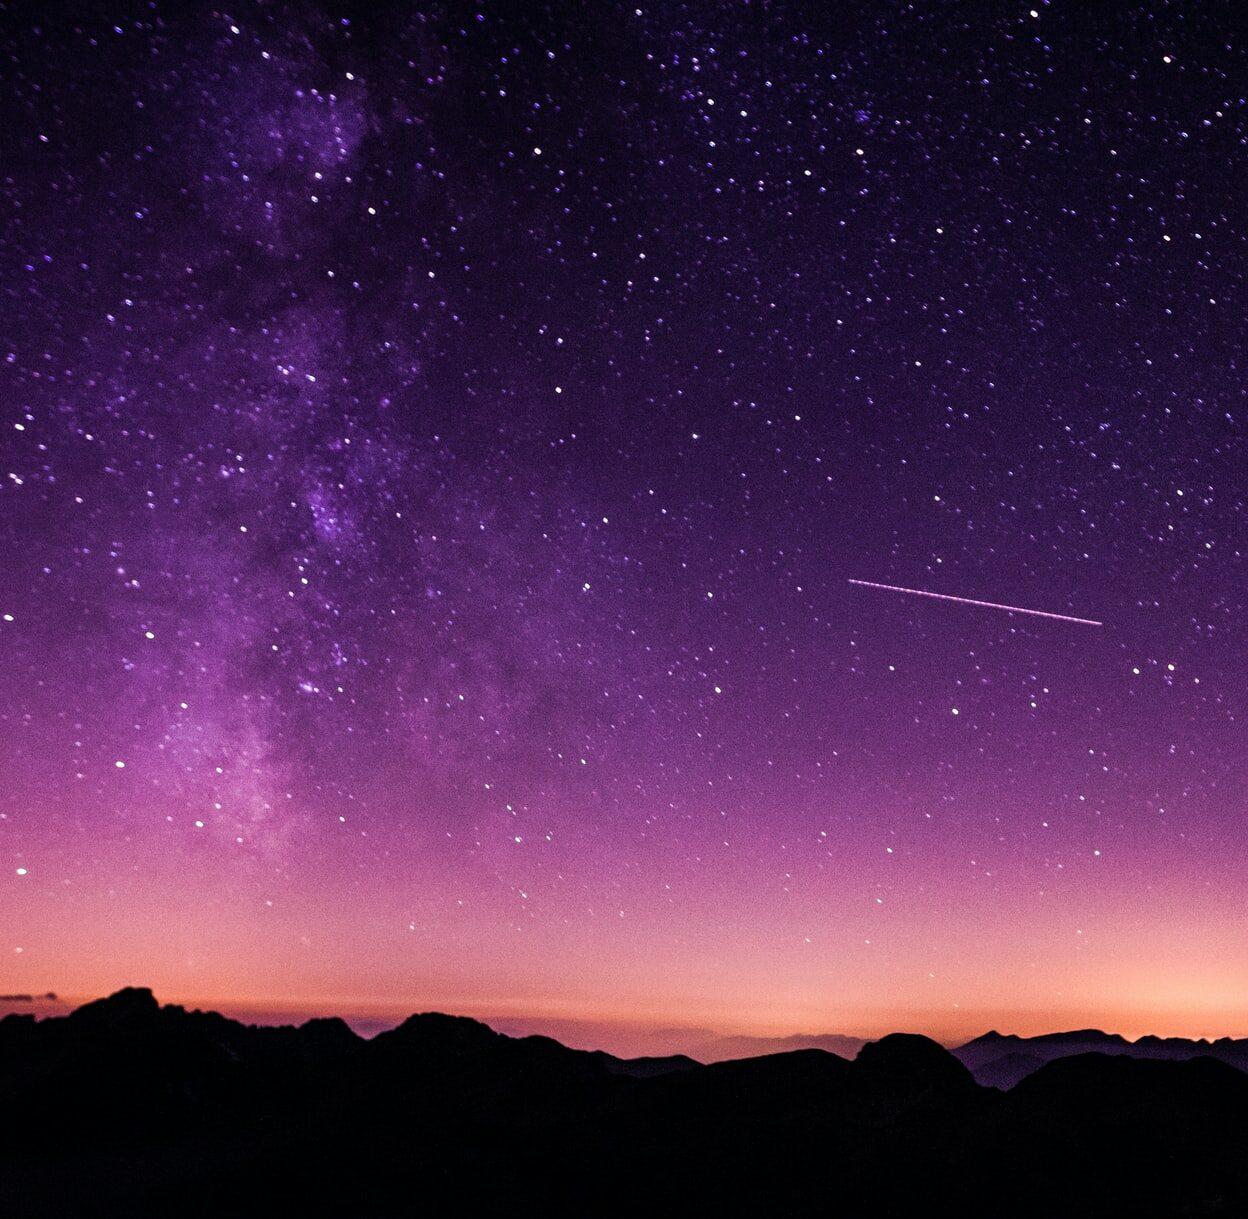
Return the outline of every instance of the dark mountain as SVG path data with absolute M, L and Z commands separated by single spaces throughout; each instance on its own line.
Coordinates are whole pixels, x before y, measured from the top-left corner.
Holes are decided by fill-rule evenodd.
M 1087 1053 L 1171 1061 L 1184 1061 L 1201 1057 L 1215 1058 L 1242 1071 L 1248 1071 L 1248 1040 L 1220 1039 L 1215 1041 L 1145 1036 L 1134 1042 L 1119 1035 L 1091 1029 L 1039 1035 L 1029 1038 L 990 1032 L 954 1049 L 952 1053 L 970 1069 L 978 1082 L 987 1086 L 1010 1088 L 1047 1062 Z
M 1023 1042 L 1050 1051 L 1089 1041 L 1113 1052 L 1078 1053 L 1038 1066 L 1007 1093 L 978 1084 L 972 1074 L 1019 1055 L 1015 1039 L 990 1036 L 964 1047 L 969 1065 L 923 1036 L 892 1035 L 864 1046 L 853 1061 L 813 1048 L 702 1066 L 687 1058 L 627 1060 L 570 1049 L 547 1037 L 506 1037 L 473 1020 L 427 1012 L 367 1041 L 339 1020 L 314 1020 L 297 1027 L 249 1027 L 212 1013 L 159 1005 L 149 991 L 132 988 L 53 1020 L 11 1015 L 0 1021 L 0 1215 L 13 1216 L 475 1215 L 480 1214 L 602 1215 L 736 1212 L 787 1215 L 1230 1216 L 1248 1214 L 1248 1076 L 1209 1056 L 1163 1062 L 1121 1053 L 1123 1041 L 1091 1033 Z
M 622 1059 L 600 1051 L 593 1051 L 591 1055 L 600 1059 L 610 1073 L 625 1075 L 639 1079 L 650 1078 L 698 1068 L 701 1064 L 685 1055 L 655 1056 L 648 1056 L 629 1059 Z
M 974 1070 L 974 1078 L 979 1085 L 1008 1090 L 1046 1064 L 1045 1059 L 1029 1054 L 1017 1052 L 1007 1052 L 1000 1057 L 978 1064 Z
M 761 1037 L 734 1035 L 709 1038 L 694 1047 L 693 1058 L 705 1063 L 767 1055 L 803 1049 L 821 1049 L 844 1058 L 853 1058 L 865 1043 L 865 1039 L 834 1034 L 799 1034 L 782 1037 Z

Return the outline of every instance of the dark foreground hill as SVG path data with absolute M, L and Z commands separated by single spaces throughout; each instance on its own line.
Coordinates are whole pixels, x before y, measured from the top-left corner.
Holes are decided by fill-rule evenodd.
M 159 1006 L 147 990 L 126 990 L 53 1021 L 11 1016 L 0 1022 L 0 1214 L 7 1216 L 353 1216 L 713 1214 L 856 1216 L 1234 1216 L 1248 1214 L 1248 1076 L 1209 1058 L 1174 1063 L 1086 1053 L 1047 1063 L 1007 1093 L 978 1085 L 962 1062 L 927 1038 L 896 1034 L 865 1046 L 852 1062 L 815 1048 L 704 1067 L 686 1058 L 627 1060 L 572 1050 L 544 1037 L 507 1038 L 471 1020 L 427 1013 L 366 1042 L 338 1020 L 315 1020 L 297 1028 L 248 1027 L 218 1015 Z

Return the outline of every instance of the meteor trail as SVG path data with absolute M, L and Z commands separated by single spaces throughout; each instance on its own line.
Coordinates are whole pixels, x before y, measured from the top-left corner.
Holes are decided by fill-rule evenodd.
M 1103 626 L 1102 622 L 1096 620 L 975 599 L 849 578 L 849 583 L 858 586 L 982 607 L 1002 610 L 1012 613 L 1022 614 L 1078 624 L 1094 626 Z

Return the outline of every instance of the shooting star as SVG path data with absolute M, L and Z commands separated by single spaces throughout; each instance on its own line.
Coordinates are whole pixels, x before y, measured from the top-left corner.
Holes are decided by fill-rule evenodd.
M 1077 624 L 1102 627 L 1103 622 L 1091 619 L 957 596 L 855 579 L 850 579 L 848 583 L 858 586 L 922 597 L 999 610 Z

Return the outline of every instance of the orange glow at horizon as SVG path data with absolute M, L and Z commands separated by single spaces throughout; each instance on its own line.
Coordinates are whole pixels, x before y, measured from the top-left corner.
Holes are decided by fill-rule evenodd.
M 0 990 L 89 999 L 126 985 L 149 985 L 161 999 L 266 1022 L 337 1014 L 374 1029 L 418 1010 L 441 1009 L 602 1049 L 686 1050 L 707 1033 L 767 1037 L 827 1033 L 871 1037 L 898 1030 L 923 1032 L 949 1044 L 992 1029 L 1024 1035 L 1094 1026 L 1132 1038 L 1147 1034 L 1205 1037 L 1248 1035 L 1248 947 L 1220 926 L 1215 909 L 1187 903 L 1180 922 L 1173 899 L 1157 888 L 1130 906 L 1081 889 L 1078 916 L 1017 897 L 997 904 L 991 921 L 974 913 L 971 894 L 943 893 L 902 913 L 855 910 L 851 901 L 821 889 L 791 900 L 781 917 L 750 901 L 693 905 L 681 916 L 679 935 L 654 911 L 575 928 L 555 919 L 530 925 L 517 920 L 510 895 L 478 901 L 469 909 L 439 898 L 453 913 L 437 919 L 396 918 L 390 883 L 362 892 L 327 873 L 313 895 L 273 888 L 272 905 L 232 903 L 228 883 L 186 890 L 180 869 L 133 868 L 128 875 L 116 859 L 118 881 L 112 895 L 66 892 L 66 886 L 42 884 L 36 869 L 11 884 L 8 933 L 15 941 Z M 433 872 L 407 879 L 408 892 L 438 893 Z M 823 935 L 794 936 L 791 927 L 819 923 Z M 123 922 L 109 916 L 122 900 L 130 916 Z M 1200 959 L 1188 950 L 1194 941 L 1207 946 Z

